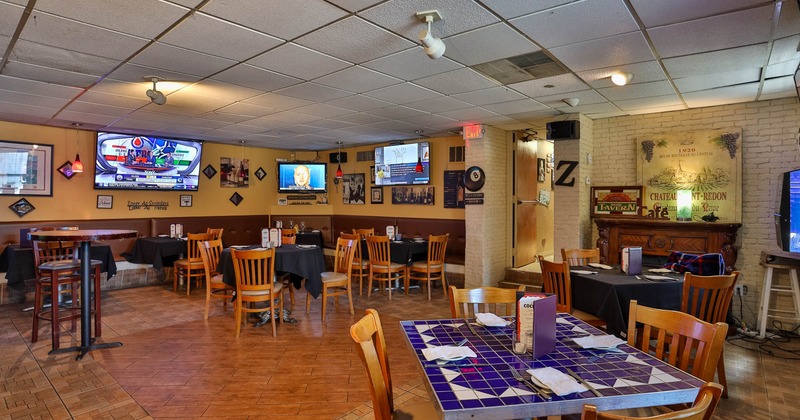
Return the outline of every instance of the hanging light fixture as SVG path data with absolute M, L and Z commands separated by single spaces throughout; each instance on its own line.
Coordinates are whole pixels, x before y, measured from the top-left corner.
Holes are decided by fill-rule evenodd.
M 337 159 L 338 165 L 335 176 L 336 179 L 342 179 L 343 177 L 343 172 L 341 166 L 341 151 L 343 143 L 344 142 L 338 141 L 337 143 L 339 147 L 339 149 L 337 155 Z
M 148 96 L 153 103 L 157 105 L 164 105 L 166 102 L 166 96 L 162 92 L 157 90 L 157 82 L 162 79 L 156 76 L 148 76 L 144 79 L 149 79 L 153 84 L 153 88 L 146 91 L 146 96 Z
M 421 156 L 422 155 L 418 156 L 418 161 L 415 167 L 415 171 L 416 173 L 420 173 L 424 172 L 424 169 L 422 163 Z M 418 140 L 421 140 L 421 135 L 423 131 L 421 130 L 416 130 L 415 132 L 418 136 Z
M 446 47 L 442 40 L 433 36 L 431 30 L 431 23 L 442 19 L 441 14 L 436 10 L 430 10 L 432 11 L 419 12 L 415 15 L 421 20 L 427 24 L 427 30 L 423 30 L 419 35 L 419 40 L 424 47 L 424 51 L 432 60 L 440 57 L 444 54 Z
M 84 167 L 80 159 L 79 154 L 76 150 L 76 156 L 74 161 L 71 166 L 72 172 L 76 173 L 80 173 L 84 172 Z M 79 149 L 77 144 L 79 136 L 78 133 L 78 128 L 80 127 L 80 123 L 75 123 L 71 124 L 76 128 L 76 148 Z

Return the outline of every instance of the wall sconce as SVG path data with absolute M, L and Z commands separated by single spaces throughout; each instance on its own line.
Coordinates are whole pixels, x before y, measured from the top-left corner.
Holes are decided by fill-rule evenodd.
M 676 193 L 677 208 L 677 212 L 676 216 L 677 221 L 692 221 L 692 190 L 678 190 Z

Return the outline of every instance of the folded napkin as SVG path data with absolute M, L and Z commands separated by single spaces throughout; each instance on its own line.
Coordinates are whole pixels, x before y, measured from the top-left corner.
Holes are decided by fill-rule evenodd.
M 316 248 L 316 245 L 311 244 L 305 245 L 304 245 L 300 244 L 302 245 L 297 245 L 297 248 L 304 249 L 311 249 Z
M 666 268 L 651 268 L 653 269 L 648 269 L 649 272 L 658 273 L 670 273 L 674 272 L 670 269 Z
M 598 273 L 594 271 L 580 270 L 570 270 L 571 273 L 574 273 L 584 275 L 589 275 L 596 274 Z
M 439 346 L 422 349 L 423 356 L 429 361 L 438 359 L 449 360 L 455 360 L 468 357 L 477 357 L 477 355 L 470 347 L 462 346 L 444 345 L 446 346 Z
M 573 338 L 573 341 L 581 347 L 587 349 L 605 349 L 614 348 L 627 342 L 613 335 L 591 335 L 589 336 L 579 337 Z
M 660 280 L 677 281 L 678 279 L 672 277 L 656 275 L 644 275 L 645 278 L 651 280 Z
M 588 263 L 587 265 L 591 267 L 605 269 L 605 270 L 609 270 L 613 268 L 613 267 L 608 265 L 597 263 Z
M 546 368 L 530 369 L 526 370 L 532 377 L 543 384 L 559 396 L 563 396 L 577 392 L 584 392 L 588 390 L 583 384 L 578 383 L 575 379 L 560 371 L 551 367 L 544 367 Z
M 508 326 L 509 322 L 493 313 L 476 313 L 475 315 L 477 322 L 485 326 L 490 327 L 503 327 Z

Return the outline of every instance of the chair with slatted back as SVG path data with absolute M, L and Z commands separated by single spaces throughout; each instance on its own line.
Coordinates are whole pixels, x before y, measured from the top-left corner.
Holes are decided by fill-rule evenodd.
M 363 228 L 361 229 L 353 229 L 353 233 L 361 235 L 362 237 L 371 236 L 375 235 L 375 229 L 373 228 Z
M 351 279 L 353 280 L 358 279 L 359 295 L 362 295 L 363 284 L 363 280 L 369 276 L 369 260 L 364 258 L 362 252 L 362 235 L 358 234 L 352 234 L 341 232 L 339 238 L 353 240 L 356 245 L 355 248 L 355 252 L 353 262 L 353 269 L 351 273 Z
M 293 229 L 280 229 L 282 239 L 287 237 L 296 238 L 297 232 Z M 293 238 L 291 243 L 295 243 Z
M 194 234 L 190 233 L 187 236 L 187 257 L 175 261 L 174 265 L 173 282 L 174 280 L 173 290 L 177 291 L 179 282 L 182 278 L 186 284 L 186 295 L 190 296 L 191 284 L 192 280 L 201 281 L 205 278 L 205 272 L 202 260 L 199 253 L 198 243 L 204 241 L 213 240 L 213 234 L 207 233 Z
M 451 312 L 452 318 L 465 318 L 474 317 L 474 313 L 486 313 L 490 312 L 502 316 L 509 316 L 514 314 L 516 310 L 517 292 L 525 290 L 525 285 L 520 285 L 517 289 L 513 289 L 493 287 L 483 287 L 471 289 L 459 289 L 454 286 L 449 286 L 449 295 Z
M 545 260 L 543 256 L 538 256 L 542 273 L 543 285 L 543 292 L 557 295 L 557 311 L 569 313 L 587 323 L 594 326 L 599 327 L 605 326 L 606 322 L 588 313 L 572 308 L 572 299 L 571 280 L 569 270 L 569 264 L 566 260 L 559 263 L 552 262 Z
M 213 240 L 222 240 L 222 236 L 224 229 L 225 228 L 209 228 L 211 227 L 207 228 L 207 233 L 214 235 L 212 239 Z
M 326 315 L 327 298 L 331 296 L 335 297 L 334 304 L 338 307 L 338 297 L 342 295 L 347 296 L 351 316 L 354 312 L 351 289 L 351 275 L 353 268 L 353 263 L 355 248 L 361 245 L 351 239 L 338 238 L 334 258 L 334 271 L 321 273 L 322 287 L 322 320 L 325 321 Z M 310 312 L 311 294 L 307 293 L 306 314 Z
M 373 309 L 367 309 L 364 317 L 351 326 L 350 335 L 355 342 L 358 354 L 364 364 L 371 393 L 373 405 L 374 418 L 378 420 L 405 419 L 437 419 L 439 415 L 434 405 L 430 402 L 408 405 L 396 409 L 394 403 L 392 383 L 389 363 L 388 350 L 378 312 Z
M 233 297 L 234 288 L 223 282 L 222 275 L 217 270 L 219 260 L 222 249 L 222 242 L 219 238 L 214 240 L 198 242 L 199 251 L 204 268 L 206 287 L 206 300 L 204 314 L 204 319 L 208 319 L 211 299 L 221 299 L 223 304 L 223 309 L 227 312 L 227 304 Z
M 562 261 L 567 261 L 569 266 L 585 266 L 589 263 L 600 263 L 600 253 L 598 248 L 590 249 L 565 249 L 561 248 L 562 257 Z
M 392 300 L 392 293 L 391 282 L 396 281 L 403 280 L 405 288 L 406 294 L 408 293 L 408 285 L 407 266 L 402 264 L 392 262 L 390 254 L 390 244 L 388 236 L 379 236 L 371 235 L 366 237 L 370 263 L 368 289 L 368 297 L 371 296 L 373 281 L 378 282 L 386 282 L 388 287 L 389 300 Z
M 582 420 L 633 420 L 637 419 L 648 420 L 710 420 L 719 401 L 723 387 L 719 384 L 711 382 L 707 382 L 700 390 L 692 406 L 689 408 L 653 416 L 643 417 L 633 417 L 610 413 L 598 412 L 596 406 L 587 404 L 583 406 Z
M 428 242 L 428 256 L 426 261 L 418 261 L 413 263 L 409 269 L 409 279 L 427 283 L 428 300 L 431 300 L 431 283 L 437 280 L 441 281 L 443 292 L 447 296 L 447 288 L 445 274 L 445 256 L 447 243 L 449 239 L 449 234 L 443 235 L 429 235 Z
M 736 271 L 728 275 L 704 276 L 695 275 L 687 272 L 684 276 L 681 311 L 692 315 L 702 320 L 710 323 L 725 322 L 736 282 L 740 273 Z M 717 370 L 719 382 L 723 387 L 722 397 L 727 399 L 727 384 L 724 363 L 724 351 L 719 359 Z
M 244 320 L 242 314 L 271 311 L 274 316 L 270 316 L 272 327 L 273 337 L 277 336 L 276 322 L 279 317 L 282 325 L 284 320 L 281 315 L 284 309 L 282 287 L 282 282 L 273 282 L 274 276 L 275 248 L 257 250 L 243 250 L 231 249 L 231 255 L 233 263 L 236 282 L 236 338 L 240 336 L 241 325 Z M 266 303 L 270 308 L 253 306 L 259 303 Z M 277 308 L 279 312 L 275 312 Z

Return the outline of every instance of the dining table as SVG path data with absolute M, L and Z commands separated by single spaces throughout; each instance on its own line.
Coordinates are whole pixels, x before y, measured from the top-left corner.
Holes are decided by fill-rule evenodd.
M 530 353 L 518 354 L 511 351 L 513 324 L 503 327 L 484 327 L 472 319 L 401 320 L 401 328 L 424 374 L 424 381 L 442 419 L 471 419 L 480 418 L 507 419 L 552 416 L 580 413 L 584 404 L 595 404 L 600 411 L 686 403 L 691 403 L 705 382 L 627 344 L 618 345 L 615 352 L 580 348 L 572 338 L 606 334 L 567 313 L 558 313 L 556 317 L 556 349 L 535 359 Z M 553 393 L 547 394 L 527 384 L 531 377 L 527 369 L 552 368 L 582 383 L 587 390 L 559 396 Z M 426 360 L 422 350 L 429 347 L 460 344 L 464 340 L 477 356 L 456 360 Z
M 0 256 L 0 272 L 5 272 L 9 288 L 19 291 L 23 291 L 25 280 L 34 279 L 36 274 L 35 259 L 33 253 L 33 249 L 29 247 L 25 247 L 15 244 L 7 245 Z M 110 246 L 101 244 L 91 244 L 90 249 L 91 259 L 96 260 L 101 262 L 101 272 L 107 273 L 107 280 L 115 276 L 117 272 L 117 268 L 113 253 Z
M 390 241 L 390 256 L 391 262 L 410 266 L 413 262 L 420 261 L 424 261 L 427 259 L 428 245 L 428 241 L 422 238 L 417 239 L 411 238 L 406 239 Z M 365 239 L 361 243 L 362 258 L 369 259 L 368 247 Z
M 282 271 L 292 274 L 292 282 L 295 288 L 300 289 L 302 285 L 302 280 L 306 278 L 305 289 L 316 299 L 321 293 L 322 287 L 321 273 L 326 269 L 322 247 L 311 245 L 285 244 L 275 249 L 275 271 Z M 221 253 L 217 268 L 218 272 L 222 274 L 223 283 L 236 287 L 235 273 L 230 248 L 226 248 Z M 241 249 L 255 249 L 260 247 L 259 245 L 241 246 Z
M 157 237 L 143 237 L 137 238 L 131 252 L 121 254 L 128 262 L 140 264 L 151 264 L 160 274 L 163 279 L 163 267 L 172 267 L 175 261 L 183 257 L 187 251 L 187 241 L 179 238 L 171 238 L 167 236 L 159 236 Z
M 63 241 L 80 242 L 81 278 L 80 277 L 81 292 L 80 296 L 81 302 L 80 314 L 81 326 L 80 344 L 76 346 L 52 350 L 51 354 L 70 352 L 75 351 L 80 352 L 75 360 L 80 360 L 91 351 L 95 350 L 122 346 L 121 342 L 96 343 L 91 332 L 91 298 L 92 294 L 91 267 L 91 241 L 115 240 L 136 237 L 138 233 L 134 230 L 72 230 L 70 231 L 39 231 L 30 233 L 31 240 L 40 241 Z M 99 305 L 100 301 L 95 303 Z
M 593 267 L 575 266 L 570 268 L 573 308 L 589 313 L 605 321 L 607 326 L 607 332 L 622 337 L 626 334 L 630 300 L 637 300 L 639 305 L 668 310 L 680 310 L 683 285 L 683 274 L 673 272 L 663 273 L 649 272 L 646 268 L 644 274 L 628 275 L 620 271 L 618 267 L 607 269 L 600 269 Z

